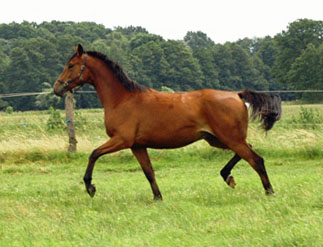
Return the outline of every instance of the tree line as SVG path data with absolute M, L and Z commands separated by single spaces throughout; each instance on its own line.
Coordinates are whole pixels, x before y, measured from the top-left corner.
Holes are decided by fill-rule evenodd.
M 68 59 L 74 52 L 73 48 L 75 44 L 81 43 L 86 50 L 94 50 L 106 54 L 111 59 L 119 63 L 126 72 L 129 77 L 141 84 L 159 90 L 163 88 L 170 88 L 176 91 L 184 91 L 205 88 L 232 90 L 241 90 L 245 88 L 256 90 L 303 89 L 323 89 L 323 21 L 316 21 L 308 19 L 301 19 L 290 23 L 286 30 L 273 37 L 268 36 L 263 38 L 246 38 L 233 42 L 228 42 L 224 44 L 216 44 L 203 32 L 188 32 L 182 40 L 166 40 L 161 36 L 149 33 L 144 27 L 118 27 L 110 29 L 98 24 L 90 22 L 77 23 L 52 21 L 39 24 L 31 22 L 0 24 L 0 94 L 5 93 L 34 92 L 48 90 L 59 75 Z M 21 97 L 17 98 L 0 98 L 0 111 L 10 105 L 16 110 L 42 109 L 48 107 L 40 98 L 30 97 Z M 76 103 L 78 108 L 101 107 L 95 94 L 79 94 Z M 284 95 L 285 98 L 306 97 L 306 95 Z M 314 95 L 306 100 L 320 100 L 321 95 Z M 56 107 L 62 107 L 62 102 L 54 101 Z M 86 87 L 82 90 L 91 90 Z

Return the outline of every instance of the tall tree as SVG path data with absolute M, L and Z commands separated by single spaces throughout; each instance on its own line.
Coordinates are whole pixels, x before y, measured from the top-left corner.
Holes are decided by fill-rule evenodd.
M 187 90 L 198 89 L 202 88 L 202 72 L 200 68 L 199 64 L 196 58 L 194 58 L 191 49 L 185 45 L 183 41 L 168 40 L 162 44 L 165 55 L 166 60 L 170 66 L 169 71 L 167 75 L 167 82 L 165 86 L 172 88 L 176 90 Z
M 287 30 L 277 35 L 275 38 L 278 50 L 276 58 L 274 67 L 273 68 L 273 72 L 278 81 L 282 83 L 291 84 L 288 74 L 297 58 L 298 58 L 307 47 L 311 43 L 314 47 L 318 47 L 323 41 L 323 21 L 317 21 L 306 19 L 300 19 L 290 24 Z
M 146 81 L 141 82 L 139 77 L 135 79 L 147 86 L 159 89 L 167 83 L 167 79 L 168 73 L 170 66 L 165 57 L 164 51 L 161 46 L 161 42 L 157 41 L 150 41 L 141 45 L 134 49 L 132 53 L 140 59 L 141 63 L 141 75 L 138 76 L 142 77 L 145 74 Z
M 8 87 L 5 80 L 5 74 L 7 69 L 10 62 L 8 55 L 7 57 L 0 49 L 0 94 L 3 94 L 8 92 Z M 8 106 L 8 104 L 6 100 L 0 99 L 0 110 L 1 110 Z
M 0 49 L 0 94 L 8 93 L 7 92 L 7 86 L 4 80 L 5 76 L 4 77 L 4 72 L 6 69 L 8 65 L 7 66 L 8 61 L 5 57 L 2 51 Z M 0 98 L 0 110 L 1 110 L 5 109 L 8 105 L 7 101 L 4 100 Z
M 309 44 L 308 46 L 302 53 L 295 61 L 292 65 L 288 73 L 288 79 L 291 83 L 290 82 L 290 87 L 294 89 L 323 89 L 323 44 L 317 47 L 316 48 L 313 44 Z M 315 101 L 323 101 L 322 95 L 318 94 L 304 94 L 303 97 L 305 100 L 314 102 Z
M 187 32 L 186 36 L 184 37 L 184 41 L 187 45 L 193 49 L 198 48 L 214 48 L 215 44 L 206 34 L 200 31 L 196 31 L 198 32 Z
M 204 32 L 199 31 L 197 32 L 188 32 L 184 38 L 185 44 L 189 46 L 192 50 L 194 58 L 198 60 L 201 70 L 203 74 L 201 78 L 202 82 L 202 88 L 220 88 L 218 77 L 219 72 L 216 67 L 214 59 L 214 52 L 215 44 Z
M 6 80 L 9 92 L 36 92 L 41 90 L 41 84 L 45 81 L 55 81 L 59 67 L 58 55 L 57 57 L 55 46 L 50 42 L 40 38 L 32 38 L 21 43 L 21 47 L 17 47 L 12 50 L 10 56 L 11 60 L 6 75 Z M 29 99 L 23 98 L 16 98 L 9 101 L 14 101 L 18 108 L 23 110 L 35 108 L 34 101 L 25 102 Z

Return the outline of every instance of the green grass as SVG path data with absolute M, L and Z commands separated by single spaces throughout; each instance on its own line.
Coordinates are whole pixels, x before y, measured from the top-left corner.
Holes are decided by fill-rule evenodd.
M 275 160 L 268 160 L 267 169 L 277 194 L 272 197 L 265 196 L 258 176 L 244 161 L 236 167 L 233 173 L 238 184 L 234 191 L 223 182 L 218 173 L 226 160 L 218 159 L 214 161 L 186 162 L 171 168 L 165 167 L 157 169 L 156 174 L 158 183 L 164 196 L 164 202 L 154 202 L 148 182 L 140 170 L 122 171 L 109 170 L 107 164 L 98 163 L 94 175 L 94 181 L 98 190 L 96 196 L 92 199 L 86 194 L 82 180 L 85 164 L 14 165 L 3 168 L 0 177 L 1 181 L 0 202 L 1 211 L 0 236 L 0 246 L 319 246 L 322 241 L 322 165 L 321 161 L 299 161 L 293 160 L 282 165 Z M 138 166 L 134 161 L 130 161 L 131 165 Z M 128 164 L 120 162 L 121 167 Z
M 176 150 L 149 150 L 156 173 L 156 178 L 164 198 L 163 202 L 155 202 L 149 185 L 139 165 L 128 150 L 102 157 L 97 163 L 93 175 L 93 182 L 97 188 L 97 195 L 92 199 L 86 193 L 82 180 L 90 151 L 106 140 L 102 119 L 102 110 L 82 111 L 82 115 L 87 118 L 87 124 L 77 131 L 79 153 L 69 155 L 66 151 L 67 140 L 65 130 L 50 132 L 46 130 L 47 112 L 36 112 L 6 114 L 0 112 L 0 247 L 17 246 L 177 246 L 323 246 L 323 204 L 322 197 L 323 152 L 322 148 L 323 140 L 322 125 L 312 128 L 308 128 L 291 121 L 298 117 L 300 106 L 285 105 L 283 118 L 267 136 L 256 128 L 257 124 L 250 125 L 249 140 L 257 151 L 264 157 L 268 173 L 276 193 L 275 196 L 265 196 L 259 177 L 245 161 L 239 162 L 232 172 L 238 185 L 234 190 L 225 184 L 218 173 L 232 156 L 231 152 L 211 148 L 204 141 Z M 323 113 L 322 105 L 307 106 Z M 26 126 L 20 125 L 21 120 L 30 123 Z

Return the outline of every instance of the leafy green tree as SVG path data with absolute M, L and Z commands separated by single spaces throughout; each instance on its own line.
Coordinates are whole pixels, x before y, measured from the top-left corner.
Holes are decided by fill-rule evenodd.
M 158 42 L 163 42 L 164 40 L 161 36 L 145 33 L 138 33 L 137 35 L 133 36 L 130 40 L 130 49 L 133 50 L 147 43 L 151 42 L 155 42 L 160 43 Z
M 309 44 L 308 46 L 296 60 L 292 65 L 288 73 L 288 80 L 291 82 L 290 85 L 291 88 L 300 90 L 305 89 L 323 89 L 323 44 L 317 47 L 316 48 L 313 44 Z M 322 95 L 318 94 L 307 94 L 303 94 L 303 99 L 314 102 L 317 101 L 322 101 Z
M 201 78 L 202 82 L 202 87 L 205 88 L 210 88 L 219 89 L 221 88 L 219 80 L 219 70 L 214 59 L 215 59 L 214 53 L 215 53 L 214 49 L 198 48 L 194 48 L 193 51 L 193 56 L 198 60 L 201 70 L 203 74 Z
M 203 75 L 201 77 L 202 83 L 201 87 L 206 88 L 220 88 L 218 77 L 219 72 L 216 67 L 214 59 L 214 52 L 215 44 L 204 32 L 199 31 L 197 32 L 188 32 L 184 38 L 185 44 L 189 46 L 192 49 L 193 55 L 198 61 Z
M 276 49 L 278 49 L 275 43 L 274 39 L 269 36 L 266 36 L 266 37 L 262 39 L 258 39 L 258 46 L 256 52 L 255 50 L 255 55 L 257 55 L 260 57 L 264 64 L 271 68 L 274 66 L 276 55 L 277 57 L 278 50 Z
M 269 36 L 264 37 L 266 38 L 258 38 L 250 39 L 246 38 L 238 41 L 237 43 L 243 48 L 248 51 L 248 52 L 252 57 L 252 67 L 249 69 L 252 70 L 255 77 L 253 80 L 255 81 L 255 89 L 262 90 L 274 90 L 281 89 L 284 87 L 276 81 L 271 72 L 273 65 L 274 65 L 277 53 L 277 47 L 274 39 Z M 282 96 L 286 99 L 285 95 Z
M 50 40 L 51 43 L 55 45 L 55 50 L 53 51 L 57 57 L 59 64 L 60 69 L 56 73 L 61 71 L 66 62 L 74 53 L 74 46 L 78 44 L 82 44 L 84 48 L 86 48 L 90 47 L 90 43 L 82 38 L 77 36 L 73 36 L 69 34 L 64 34 L 62 35 L 57 35 L 55 39 L 54 40 Z
M 73 23 L 70 25 L 66 25 L 64 31 L 65 34 L 69 34 L 75 37 L 79 37 L 90 42 L 92 42 L 98 39 L 103 38 L 110 33 L 111 33 L 111 29 L 107 29 L 102 25 L 101 25 L 91 22 L 83 22 L 79 23 Z
M 237 44 L 232 44 L 230 45 L 232 61 L 231 74 L 231 87 L 237 90 L 240 90 L 244 88 L 254 88 L 253 81 L 251 80 L 252 76 L 252 71 L 250 68 L 252 67 L 251 62 L 250 56 L 247 51 Z
M 237 41 L 236 43 L 249 52 L 249 54 L 253 56 L 255 54 L 258 52 L 262 43 L 263 39 L 259 38 L 255 38 L 251 39 L 249 38 L 245 38 Z M 269 35 L 268 37 L 270 38 Z
M 143 74 L 145 74 L 146 78 L 149 78 L 149 81 L 141 82 L 147 86 L 156 88 L 160 88 L 164 84 L 167 79 L 168 73 L 170 66 L 166 60 L 163 48 L 161 47 L 161 43 L 157 41 L 149 41 L 148 43 L 144 43 L 140 46 L 134 49 L 132 53 L 140 59 L 141 63 L 141 70 Z M 140 78 L 137 79 L 140 80 Z
M 267 65 L 265 65 L 260 57 L 256 55 L 255 55 L 251 57 L 251 66 L 250 71 L 251 69 L 250 79 L 248 79 L 252 81 L 252 88 L 258 90 L 269 90 L 270 84 L 270 82 L 267 77 L 269 76 L 269 71 L 270 71 Z
M 92 44 L 91 49 L 92 49 L 103 54 L 107 54 L 109 52 L 110 48 L 105 39 L 99 39 L 95 40 Z
M 237 43 L 227 43 L 223 45 L 217 45 L 214 51 L 214 60 L 216 67 L 219 72 L 218 77 L 219 84 L 221 89 L 236 90 L 241 90 L 245 88 L 261 90 L 268 90 L 268 81 L 265 76 L 268 69 L 263 63 L 261 59 L 256 55 L 252 55 L 249 49 L 243 47 Z
M 32 38 L 32 39 L 21 41 L 21 47 L 13 48 L 10 55 L 10 63 L 6 75 L 6 79 L 9 92 L 36 92 L 41 90 L 41 83 L 44 81 L 55 81 L 59 67 L 58 57 L 55 53 L 56 50 L 54 45 L 48 41 L 41 38 Z M 10 103 L 12 101 L 17 105 L 17 109 L 25 110 L 35 108 L 34 102 L 29 100 L 25 97 L 10 99 Z
M 0 94 L 3 94 L 8 92 L 8 86 L 6 85 L 5 76 L 6 71 L 10 62 L 9 57 L 7 57 L 0 49 Z M 0 110 L 3 109 L 5 109 L 8 105 L 7 101 L 4 100 L 0 98 Z
M 120 32 L 124 35 L 130 38 L 133 36 L 134 36 L 141 33 L 146 34 L 148 34 L 148 31 L 144 28 L 139 26 L 135 26 L 121 27 L 119 26 L 115 28 L 115 31 Z
M 0 98 L 0 110 L 2 110 L 6 109 L 7 105 L 8 107 L 8 102 L 5 100 Z M 0 83 L 0 94 L 6 93 L 7 91 L 5 86 L 1 81 Z
M 21 39 L 28 39 L 36 37 L 37 35 L 36 28 L 35 30 L 36 24 L 34 23 L 29 23 L 25 21 L 23 23 L 19 24 L 14 22 L 9 24 L 1 24 L 0 27 L 0 38 L 8 40 L 20 38 Z
M 290 24 L 287 31 L 284 31 L 275 37 L 275 41 L 277 45 L 278 51 L 276 57 L 275 64 L 273 68 L 273 72 L 278 81 L 282 83 L 289 84 L 294 83 L 288 79 L 291 77 L 288 74 L 297 58 L 300 56 L 310 43 L 315 47 L 318 47 L 323 41 L 322 32 L 323 34 L 323 21 L 317 21 L 306 19 L 300 19 Z
M 217 45 L 214 50 L 213 54 L 213 58 L 215 65 L 216 70 L 217 68 L 218 74 L 218 78 L 220 89 L 224 89 L 228 90 L 232 88 L 230 84 L 231 84 L 231 80 L 232 74 L 231 69 L 233 65 L 233 62 L 231 50 L 229 44 L 227 43 L 228 44 L 221 45 Z
M 151 79 L 149 75 L 147 75 L 145 66 L 140 56 L 138 56 L 133 52 L 129 54 L 129 61 L 131 62 L 132 70 L 128 71 L 127 72 L 128 76 L 133 80 L 143 85 L 150 87 L 156 88 Z
M 196 32 L 187 32 L 186 36 L 184 37 L 184 41 L 187 45 L 193 49 L 198 48 L 207 48 L 207 49 L 216 47 L 215 46 L 215 43 L 204 33 L 200 31 Z
M 4 56 L 5 55 L 9 59 L 10 52 L 13 46 L 13 42 L 10 40 L 8 40 L 0 38 L 0 50 Z M 3 61 L 3 58 L 2 59 Z
M 105 46 L 106 44 L 107 51 L 105 54 L 112 60 L 120 64 L 124 70 L 128 73 L 131 69 L 131 65 L 129 60 L 128 57 L 129 45 L 129 41 L 127 37 L 120 32 L 116 31 L 106 35 L 106 36 L 104 40 Z
M 166 77 L 165 86 L 172 88 L 177 91 L 183 90 L 187 90 L 198 89 L 202 88 L 202 72 L 199 64 L 196 58 L 194 58 L 191 49 L 182 41 L 167 40 L 167 42 L 163 42 L 162 45 L 164 52 L 166 60 L 170 66 L 169 70 Z

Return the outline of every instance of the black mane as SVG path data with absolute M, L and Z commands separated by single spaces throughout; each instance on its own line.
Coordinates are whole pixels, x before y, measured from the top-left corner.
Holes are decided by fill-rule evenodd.
M 135 82 L 130 79 L 119 65 L 111 60 L 105 55 L 98 52 L 92 51 L 86 52 L 86 53 L 91 56 L 99 59 L 105 63 L 112 71 L 122 84 L 126 90 L 131 91 L 146 91 L 147 89 L 146 87 Z

